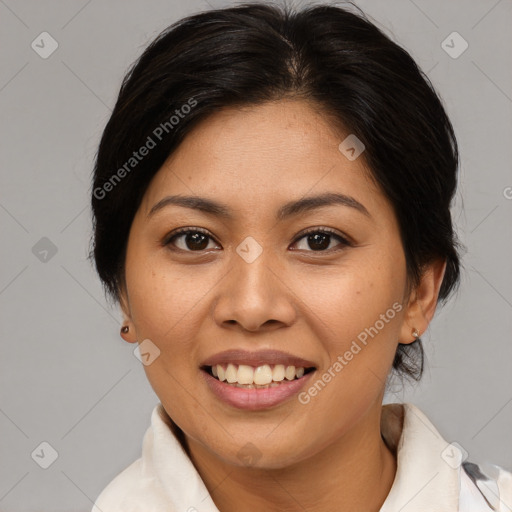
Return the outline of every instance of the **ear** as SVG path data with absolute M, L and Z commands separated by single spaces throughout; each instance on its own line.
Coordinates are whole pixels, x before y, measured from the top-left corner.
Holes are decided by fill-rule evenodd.
M 130 343 L 137 343 L 137 337 L 136 333 L 135 326 L 132 319 L 130 306 L 127 292 L 125 286 L 121 286 L 119 293 L 119 298 L 121 310 L 124 318 L 122 325 L 122 327 L 128 327 L 128 332 L 120 331 L 120 336 L 126 341 Z
M 439 292 L 444 276 L 446 268 L 446 260 L 438 259 L 424 267 L 418 286 L 411 292 L 406 309 L 399 339 L 399 343 L 404 344 L 408 344 L 414 342 L 416 338 L 411 334 L 415 328 L 418 332 L 418 336 L 421 336 L 426 330 L 434 315 L 436 309 Z

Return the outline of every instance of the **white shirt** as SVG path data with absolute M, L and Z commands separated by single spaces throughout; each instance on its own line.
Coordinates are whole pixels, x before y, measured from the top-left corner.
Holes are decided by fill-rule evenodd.
M 397 455 L 397 470 L 393 485 L 379 512 L 512 512 L 512 473 L 493 465 L 477 465 L 464 460 L 464 454 L 459 447 L 444 440 L 436 429 L 422 412 L 412 404 L 397 404 L 383 405 L 381 427 L 383 439 Z M 92 512 L 219 512 L 201 478 L 167 421 L 164 407 L 159 402 L 152 411 L 151 424 L 144 436 L 141 456 L 113 479 L 101 493 L 94 504 Z

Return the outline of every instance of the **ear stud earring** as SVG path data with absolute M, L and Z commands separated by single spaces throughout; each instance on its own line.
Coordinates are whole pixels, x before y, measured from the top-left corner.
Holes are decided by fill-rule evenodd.
M 125 326 L 123 326 L 120 330 L 121 334 L 125 334 L 128 333 L 129 329 L 129 326 L 127 325 Z
M 413 337 L 417 339 L 419 337 L 419 333 L 417 329 L 415 328 L 413 328 L 412 333 L 411 333 Z

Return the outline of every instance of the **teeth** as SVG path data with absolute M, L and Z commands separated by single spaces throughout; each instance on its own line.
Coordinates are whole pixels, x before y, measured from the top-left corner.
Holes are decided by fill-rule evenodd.
M 272 383 L 273 374 L 272 370 L 269 365 L 264 365 L 256 368 L 254 372 L 254 384 L 260 385 L 264 385 Z
M 273 367 L 267 364 L 261 366 L 255 367 L 248 365 L 235 365 L 230 363 L 225 367 L 219 364 L 211 368 L 212 375 L 222 382 L 225 381 L 238 387 L 251 388 L 262 388 L 275 387 L 285 379 L 289 381 L 300 378 L 305 374 L 305 367 L 286 366 L 281 364 L 274 365 Z
M 226 369 L 225 376 L 228 383 L 233 383 L 237 381 L 237 369 L 234 365 L 230 363 L 227 367 Z
M 253 382 L 259 384 L 259 382 L 256 382 L 254 378 L 254 371 L 252 367 L 247 365 L 239 365 L 237 375 L 237 379 L 236 379 L 239 384 L 253 384 Z
M 272 375 L 272 380 L 276 382 L 280 382 L 280 381 L 284 380 L 285 374 L 285 369 L 284 365 L 280 364 L 276 365 L 275 364 Z
M 295 377 L 295 373 L 296 371 L 294 366 L 287 366 L 285 372 L 285 378 L 288 380 L 293 380 Z

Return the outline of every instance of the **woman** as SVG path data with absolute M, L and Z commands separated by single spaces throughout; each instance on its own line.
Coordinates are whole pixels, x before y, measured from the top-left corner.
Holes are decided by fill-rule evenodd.
M 197 14 L 169 27 L 146 50 L 125 78 L 99 147 L 92 193 L 94 228 L 92 256 L 107 293 L 124 311 L 123 339 L 136 345 L 148 379 L 160 400 L 144 438 L 142 456 L 115 478 L 98 497 L 93 512 L 346 510 L 355 511 L 461 511 L 510 510 L 512 506 L 512 475 L 503 469 L 468 462 L 462 449 L 445 441 L 421 411 L 411 404 L 381 405 L 390 373 L 419 380 L 424 366 L 421 341 L 439 302 L 446 300 L 459 282 L 459 254 L 450 212 L 457 181 L 458 153 L 452 126 L 432 86 L 409 55 L 360 14 L 332 6 L 317 6 L 298 11 L 258 3 Z

